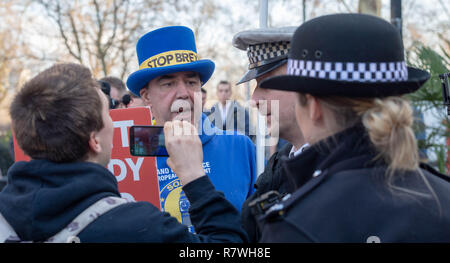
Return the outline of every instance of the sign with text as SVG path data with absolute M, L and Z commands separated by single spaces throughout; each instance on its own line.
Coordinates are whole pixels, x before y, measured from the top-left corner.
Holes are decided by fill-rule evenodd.
M 134 125 L 152 125 L 150 107 L 137 107 L 131 108 L 110 110 L 110 115 L 113 121 L 114 127 L 114 131 L 113 148 L 110 162 L 107 167 L 116 177 L 118 182 L 119 190 L 124 198 L 126 198 L 137 201 L 146 201 L 151 203 L 160 209 L 160 203 L 158 179 L 156 172 L 156 164 L 155 157 L 143 157 L 133 156 L 130 154 L 129 135 L 129 128 Z
M 106 167 L 115 175 L 118 182 L 119 191 L 124 198 L 137 201 L 146 201 L 151 203 L 159 209 L 161 208 L 160 201 L 158 180 L 156 172 L 156 162 L 154 157 L 141 157 L 131 156 L 129 142 L 129 127 L 135 125 L 152 125 L 150 108 L 146 107 L 131 108 L 110 110 L 110 115 L 113 121 L 114 127 L 114 133 L 112 153 L 110 161 Z M 20 148 L 14 139 L 15 161 L 29 161 L 30 159 Z

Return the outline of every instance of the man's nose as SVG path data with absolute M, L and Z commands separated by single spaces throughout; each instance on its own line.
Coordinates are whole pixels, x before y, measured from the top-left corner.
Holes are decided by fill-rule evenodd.
M 189 94 L 187 84 L 182 81 L 178 81 L 177 86 L 177 98 L 181 99 L 185 99 L 189 97 Z

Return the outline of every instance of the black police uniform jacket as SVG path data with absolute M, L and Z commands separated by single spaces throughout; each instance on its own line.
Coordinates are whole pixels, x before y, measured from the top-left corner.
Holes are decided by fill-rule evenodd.
M 281 194 L 291 193 L 295 190 L 293 182 L 288 178 L 284 172 L 282 162 L 283 164 L 283 159 L 287 159 L 293 144 L 287 143 L 277 152 L 273 154 L 267 163 L 262 174 L 259 175 L 257 180 L 254 185 L 255 191 L 243 204 L 241 215 L 243 226 L 247 233 L 251 242 L 257 242 L 261 236 L 259 229 L 254 216 L 249 207 L 249 203 L 261 196 L 263 194 L 272 190 L 275 190 Z
M 377 154 L 362 125 L 359 124 L 314 145 L 298 156 L 285 162 L 286 173 L 295 180 L 297 189 L 290 197 L 273 206 L 262 216 L 257 219 L 262 231 L 261 242 L 450 242 L 450 183 L 448 177 L 440 174 L 427 166 L 421 166 L 422 175 L 416 172 L 409 172 L 395 175 L 389 184 L 385 176 L 386 166 L 384 162 L 376 158 Z

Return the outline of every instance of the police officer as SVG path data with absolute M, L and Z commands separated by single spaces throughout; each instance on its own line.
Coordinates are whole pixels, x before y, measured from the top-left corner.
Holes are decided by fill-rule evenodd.
M 304 137 L 312 145 L 300 155 L 287 161 L 285 165 L 287 174 L 296 183 L 296 191 L 271 207 L 258 221 L 263 229 L 261 242 L 450 242 L 450 184 L 448 178 L 429 168 L 425 169 L 419 163 L 417 143 L 412 128 L 413 118 L 410 103 L 399 95 L 413 92 L 420 88 L 430 76 L 427 72 L 406 66 L 402 39 L 396 28 L 384 20 L 373 16 L 358 14 L 336 14 L 315 18 L 301 25 L 294 33 L 286 74 L 264 80 L 261 84 L 262 88 L 279 89 L 297 92 L 295 115 Z
M 270 202 L 269 199 L 278 197 L 276 193 L 268 194 L 261 198 L 262 195 L 272 190 L 274 190 L 281 194 L 289 193 L 293 191 L 292 185 L 282 172 L 281 159 L 290 156 L 298 155 L 305 147 L 305 141 L 295 119 L 295 92 L 276 90 L 263 89 L 259 86 L 261 81 L 269 77 L 285 74 L 286 68 L 287 57 L 290 47 L 290 40 L 296 28 L 297 27 L 282 27 L 280 28 L 266 28 L 242 31 L 236 34 L 233 39 L 233 45 L 237 48 L 246 51 L 249 59 L 249 69 L 237 84 L 245 83 L 253 79 L 256 80 L 257 85 L 252 95 L 252 100 L 261 114 L 267 116 L 267 121 L 268 129 L 272 131 L 277 129 L 280 138 L 289 142 L 280 149 L 280 151 L 272 155 L 267 164 L 264 171 L 258 178 L 255 185 L 256 190 L 254 194 L 246 200 L 242 208 L 242 216 L 244 227 L 253 242 L 258 241 L 260 234 L 252 212 L 253 209 L 257 214 L 262 212 L 263 206 Z M 273 101 L 276 101 L 280 107 L 278 109 L 272 108 Z

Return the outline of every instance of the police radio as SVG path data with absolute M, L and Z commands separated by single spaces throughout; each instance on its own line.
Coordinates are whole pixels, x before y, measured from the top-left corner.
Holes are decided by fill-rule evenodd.
M 290 195 L 286 193 L 282 194 L 281 195 L 278 191 L 272 190 L 263 194 L 254 200 L 250 201 L 248 205 L 252 214 L 256 218 L 261 215 L 265 214 L 270 208 L 276 204 L 278 204 L 285 196 Z
M 449 80 L 450 72 L 442 74 L 439 75 L 440 80 L 441 78 L 443 96 L 444 104 L 447 108 L 447 113 L 449 117 L 450 115 L 450 95 L 449 84 Z

